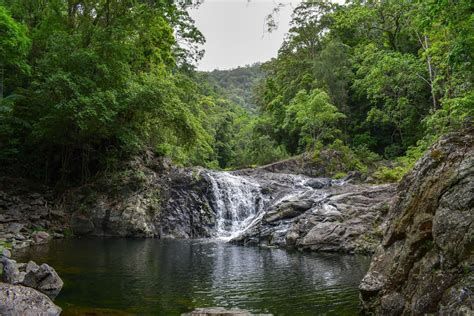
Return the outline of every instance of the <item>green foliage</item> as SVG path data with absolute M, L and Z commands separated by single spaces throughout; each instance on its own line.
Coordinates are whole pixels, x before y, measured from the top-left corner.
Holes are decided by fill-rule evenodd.
M 67 1 L 0 0 L 0 163 L 3 172 L 35 178 L 48 183 L 67 185 L 83 182 L 96 174 L 111 172 L 125 160 L 146 150 L 172 158 L 178 165 L 200 165 L 213 168 L 229 168 L 263 164 L 311 150 L 316 159 L 324 159 L 324 151 L 333 152 L 330 171 L 338 177 L 352 169 L 367 173 L 382 157 L 394 160 L 392 167 L 382 167 L 377 172 L 377 179 L 395 181 L 400 179 L 429 145 L 442 134 L 473 123 L 474 99 L 473 88 L 474 4 L 469 0 L 449 1 L 348 1 L 344 6 L 321 0 L 301 2 L 294 10 L 291 26 L 277 57 L 263 64 L 207 73 L 194 72 L 194 65 L 204 54 L 200 48 L 204 39 L 187 12 L 191 2 L 162 0 L 150 1 L 85 0 Z M 275 29 L 274 17 L 269 17 L 269 29 Z
M 471 1 L 353 1 L 338 6 L 325 1 L 304 1 L 294 11 L 291 29 L 276 58 L 262 65 L 266 75 L 255 90 L 257 103 L 268 120 L 270 139 L 283 146 L 291 154 L 299 154 L 318 141 L 327 142 L 339 139 L 352 153 L 341 147 L 343 157 L 352 156 L 362 164 L 352 163 L 353 168 L 364 169 L 363 165 L 371 165 L 382 158 L 395 159 L 393 168 L 383 167 L 378 170 L 378 178 L 393 181 L 401 178 L 428 144 L 441 134 L 473 124 L 474 99 L 472 86 L 473 70 L 474 35 L 472 31 L 474 6 Z M 332 124 L 336 130 L 329 130 L 329 140 L 319 139 L 310 133 L 325 124 L 331 125 L 331 117 L 311 116 L 311 103 L 305 99 L 304 91 L 324 91 L 330 104 L 337 108 L 327 112 L 337 115 Z M 344 171 L 347 165 L 341 161 L 336 163 Z
M 288 130 L 291 134 L 298 133 L 300 138 L 301 145 L 311 150 L 317 142 L 323 142 L 333 139 L 341 132 L 336 126 L 338 122 L 346 116 L 338 111 L 336 107 L 330 103 L 329 96 L 325 92 L 318 89 L 315 89 L 309 93 L 304 90 L 300 90 L 295 97 L 290 103 L 286 110 L 286 115 L 283 127 Z
M 218 94 L 211 89 L 199 87 L 201 80 L 195 76 L 193 63 L 203 55 L 198 46 L 205 40 L 187 13 L 188 4 L 161 0 L 148 2 L 96 1 L 68 1 L 57 0 L 45 2 L 4 0 L 0 2 L 0 55 L 2 75 L 4 68 L 9 70 L 5 80 L 9 97 L 0 100 L 0 163 L 10 170 L 52 183 L 70 184 L 85 181 L 94 174 L 119 167 L 121 161 L 150 148 L 158 154 L 169 156 L 179 164 L 200 164 L 208 166 L 226 166 L 233 156 L 231 148 L 225 148 L 234 130 L 235 106 L 218 99 Z M 217 104 L 212 110 L 199 102 L 207 97 Z
M 263 78 L 263 73 L 260 68 L 260 64 L 258 63 L 251 65 L 228 70 L 215 70 L 206 73 L 202 73 L 203 77 L 218 93 L 237 105 L 242 107 L 250 112 L 254 114 L 257 109 L 254 101 L 252 92 L 257 82 Z

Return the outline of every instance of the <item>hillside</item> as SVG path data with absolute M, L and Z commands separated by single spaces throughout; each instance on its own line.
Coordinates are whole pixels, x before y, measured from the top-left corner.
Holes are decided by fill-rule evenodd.
M 257 82 L 264 77 L 264 76 L 259 63 L 255 63 L 255 64 L 228 70 L 214 70 L 210 72 L 202 72 L 204 79 L 212 86 L 232 101 L 246 109 L 251 113 L 255 113 L 257 108 L 254 100 L 253 99 L 253 89 L 256 83 Z

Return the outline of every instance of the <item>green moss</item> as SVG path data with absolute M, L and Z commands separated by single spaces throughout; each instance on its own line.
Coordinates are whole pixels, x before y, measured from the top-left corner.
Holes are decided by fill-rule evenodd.
M 71 228 L 68 227 L 63 229 L 63 234 L 65 238 L 70 238 L 74 237 L 74 234 Z
M 336 179 L 341 179 L 347 176 L 347 173 L 345 172 L 338 172 L 332 177 Z

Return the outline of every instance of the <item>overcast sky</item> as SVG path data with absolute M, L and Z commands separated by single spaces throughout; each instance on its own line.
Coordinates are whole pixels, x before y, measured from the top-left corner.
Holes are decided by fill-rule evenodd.
M 281 8 L 278 17 L 279 26 L 277 31 L 271 33 L 265 32 L 265 17 L 270 13 L 276 5 L 276 0 L 227 0 L 205 0 L 203 4 L 197 9 L 190 10 L 190 15 L 195 19 L 196 25 L 206 37 L 205 54 L 198 66 L 198 70 L 228 69 L 253 63 L 266 61 L 276 56 L 285 34 L 288 31 L 292 10 L 302 0 L 291 0 L 277 1 L 288 4 Z

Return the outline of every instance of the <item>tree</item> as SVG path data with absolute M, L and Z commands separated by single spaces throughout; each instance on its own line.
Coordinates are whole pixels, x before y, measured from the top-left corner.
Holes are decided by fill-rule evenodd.
M 285 127 L 292 131 L 299 131 L 301 145 L 313 150 L 318 142 L 327 141 L 335 138 L 341 131 L 337 128 L 337 123 L 346 116 L 338 111 L 336 107 L 331 103 L 328 95 L 323 90 L 315 89 L 308 93 L 304 90 L 299 91 L 286 110 Z
M 4 6 L 0 5 L 0 105 L 2 104 L 4 93 L 4 84 L 5 70 L 8 69 L 19 71 L 27 72 L 29 69 L 26 59 L 30 46 L 30 40 L 27 36 L 25 27 L 18 23 L 13 19 L 8 11 Z

